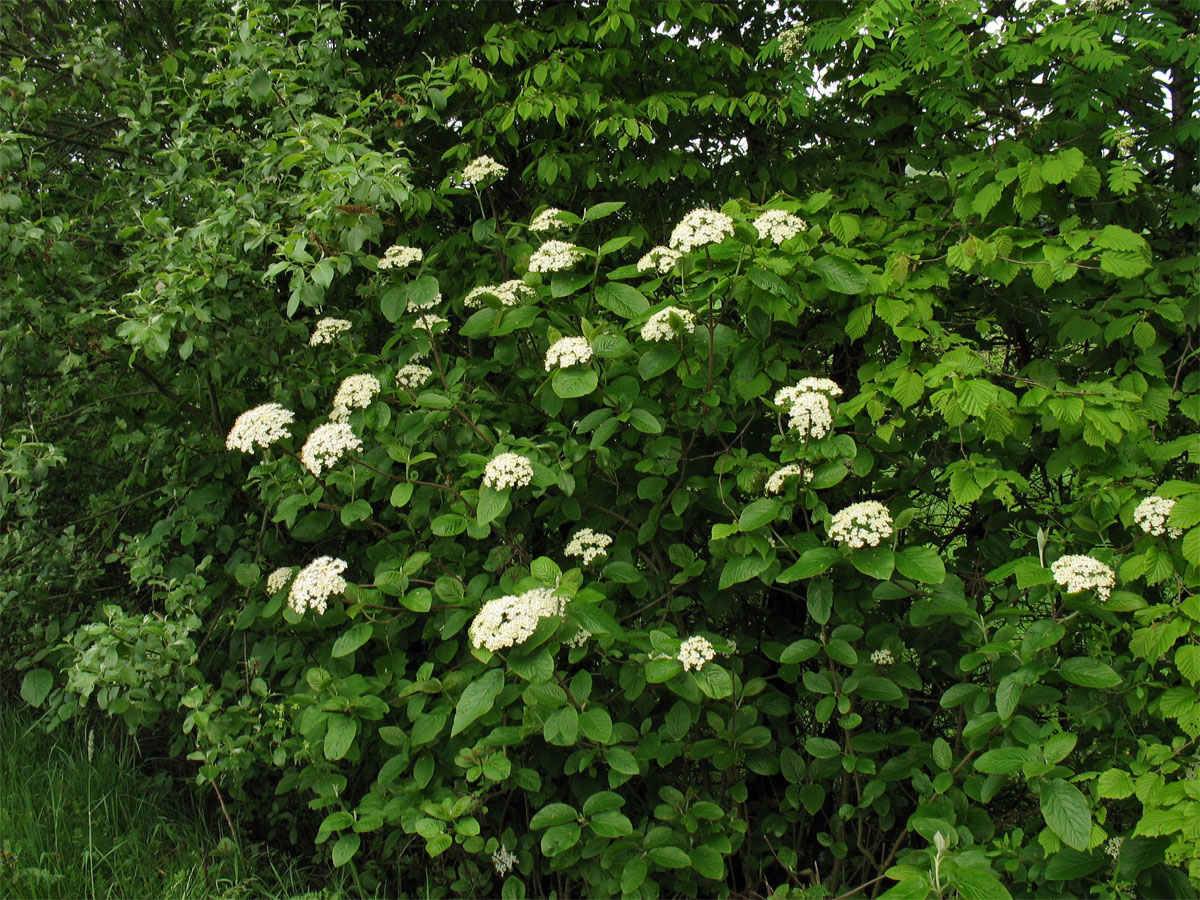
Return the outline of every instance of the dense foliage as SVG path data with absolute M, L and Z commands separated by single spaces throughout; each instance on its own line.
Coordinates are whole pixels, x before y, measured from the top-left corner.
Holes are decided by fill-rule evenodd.
M 1196 121 L 1196 16 L 1186 4 L 874 0 L 743 8 L 720 2 L 152 5 L 115 1 L 2 7 L 0 98 L 0 464 L 0 665 L 50 725 L 97 707 L 168 746 L 272 840 L 321 845 L 382 892 L 522 896 L 1192 896 L 1200 882 L 1200 539 Z

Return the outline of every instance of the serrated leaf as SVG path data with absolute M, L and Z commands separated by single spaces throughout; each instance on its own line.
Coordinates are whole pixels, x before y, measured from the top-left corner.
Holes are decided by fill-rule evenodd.
M 1102 773 L 1097 781 L 1097 788 L 1099 797 L 1107 799 L 1123 799 L 1132 795 L 1135 789 L 1135 784 L 1129 773 L 1119 769 L 1111 769 Z
M 625 319 L 632 319 L 644 313 L 649 307 L 649 303 L 641 292 L 631 286 L 618 282 L 608 282 L 597 287 L 595 293 L 597 301 L 608 310 Z
M 986 218 L 987 214 L 998 203 L 1004 188 L 996 182 L 992 182 L 982 188 L 975 196 L 972 201 L 972 209 L 982 218 Z
M 895 384 L 890 387 L 889 394 L 900 403 L 901 407 L 907 409 L 919 401 L 923 395 L 925 388 L 924 378 L 917 372 L 905 371 L 898 376 Z
M 373 627 L 370 622 L 360 622 L 338 637 L 331 650 L 331 656 L 336 658 L 348 655 L 358 649 L 372 637 Z
M 1104 227 L 1093 240 L 1094 245 L 1105 249 L 1133 251 L 1141 251 L 1147 247 L 1147 242 L 1143 237 L 1121 226 L 1111 224 Z
M 22 680 L 20 695 L 26 702 L 35 707 L 40 707 L 53 686 L 53 678 L 51 672 L 45 669 L 33 669 L 26 673 Z
M 841 213 L 831 216 L 829 223 L 829 230 L 841 243 L 847 244 L 853 241 L 860 233 L 860 223 L 858 217 L 852 214 Z
M 1080 851 L 1086 851 L 1090 840 L 1092 827 L 1090 811 L 1087 801 L 1078 789 L 1063 779 L 1052 779 L 1044 785 L 1041 792 L 1041 809 L 1047 825 L 1066 845 Z
M 975 770 L 985 774 L 1009 774 L 1020 770 L 1025 763 L 1032 760 L 1032 755 L 1026 748 L 1010 747 L 1004 747 L 987 751 L 978 757 L 974 762 Z
M 1072 147 L 1061 151 L 1053 156 L 1044 160 L 1041 166 L 1041 176 L 1047 183 L 1058 184 L 1071 181 L 1082 169 L 1086 161 L 1083 153 L 1078 148 Z
M 460 733 L 472 723 L 492 709 L 495 700 L 504 686 L 504 673 L 499 669 L 489 669 L 481 676 L 470 682 L 464 690 L 456 705 L 451 737 Z
M 865 273 L 853 262 L 845 258 L 829 255 L 820 258 L 813 264 L 813 268 L 828 288 L 839 293 L 848 294 L 855 294 L 863 292 L 867 285 L 867 279 Z
M 1122 682 L 1121 678 L 1110 666 L 1097 660 L 1083 657 L 1075 657 L 1064 660 L 1060 666 L 1060 672 L 1065 680 L 1080 686 L 1092 688 L 1114 688 L 1119 686 Z
M 722 570 L 719 580 L 719 589 L 723 590 L 731 586 L 756 577 L 764 571 L 770 563 L 767 559 L 757 556 L 729 559 Z
M 1136 277 L 1149 268 L 1149 260 L 1143 251 L 1124 251 L 1110 250 L 1102 253 L 1100 257 L 1100 265 L 1102 270 L 1120 278 L 1129 278 Z

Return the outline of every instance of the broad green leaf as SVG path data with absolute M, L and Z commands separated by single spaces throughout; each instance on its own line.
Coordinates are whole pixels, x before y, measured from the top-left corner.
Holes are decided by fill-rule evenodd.
M 574 807 L 563 803 L 555 802 L 547 805 L 534 814 L 529 823 L 529 827 L 534 830 L 539 830 L 549 827 L 575 821 L 579 815 Z
M 1067 681 L 1080 686 L 1094 688 L 1116 688 L 1122 683 L 1121 677 L 1108 665 L 1100 661 L 1084 657 L 1075 657 L 1064 660 L 1060 666 L 1060 672 Z
M 651 848 L 647 853 L 655 863 L 666 868 L 683 868 L 691 865 L 691 860 L 687 853 L 678 847 L 665 845 Z
M 509 490 L 498 491 L 493 488 L 485 486 L 480 489 L 476 514 L 476 522 L 480 525 L 486 525 L 493 521 L 508 508 L 509 498 Z
M 583 216 L 586 221 L 595 221 L 606 217 L 614 213 L 623 208 L 627 204 L 623 201 L 605 201 L 596 204 L 586 209 Z
M 718 851 L 708 846 L 702 845 L 689 850 L 689 855 L 693 869 L 703 878 L 716 881 L 722 881 L 725 877 L 725 870 L 724 859 Z
M 816 547 L 804 552 L 796 563 L 779 573 L 775 578 L 778 583 L 785 584 L 819 575 L 844 556 L 842 552 L 834 548 L 822 547 Z
M 1123 799 L 1132 795 L 1135 789 L 1134 781 L 1128 772 L 1120 769 L 1110 769 L 1103 772 L 1097 780 L 1098 797 L 1110 799 Z
M 22 680 L 20 695 L 26 702 L 35 707 L 40 707 L 53 686 L 53 678 L 51 672 L 45 669 L 33 669 L 26 673 Z
M 864 574 L 881 581 L 886 581 L 890 578 L 895 567 L 895 558 L 892 550 L 888 547 L 881 546 L 871 548 L 855 549 L 851 550 L 849 557 L 854 567 Z
M 551 858 L 574 846 L 579 841 L 581 834 L 581 828 L 579 824 L 574 822 L 551 826 L 542 836 L 540 846 L 544 856 Z
M 757 556 L 732 559 L 728 560 L 722 570 L 719 581 L 719 589 L 723 590 L 735 584 L 743 582 L 755 577 L 762 573 L 770 564 L 769 560 Z
M 335 867 L 340 867 L 349 861 L 358 851 L 361 841 L 361 837 L 358 833 L 350 832 L 342 835 L 334 846 L 332 853 L 332 862 Z
M 1087 851 L 1092 829 L 1090 810 L 1086 799 L 1076 787 L 1062 779 L 1053 779 L 1044 784 L 1041 791 L 1041 809 L 1047 825 L 1066 845 L 1080 851 Z
M 373 630 L 372 624 L 368 622 L 360 622 L 352 627 L 335 641 L 330 655 L 335 658 L 346 656 L 352 653 L 364 644 L 371 638 Z
M 799 639 L 786 647 L 781 654 L 780 659 L 781 664 L 791 664 L 803 662 L 817 655 L 821 646 L 817 641 L 809 639 Z
M 745 507 L 739 517 L 738 523 L 739 529 L 743 532 L 752 531 L 773 521 L 776 517 L 782 505 L 776 500 L 767 498 L 754 501 Z
M 590 818 L 589 825 L 598 836 L 612 838 L 625 837 L 633 832 L 633 827 L 629 817 L 616 810 L 606 810 L 597 813 Z
M 327 717 L 327 728 L 324 743 L 324 755 L 327 760 L 338 760 L 344 758 L 352 745 L 358 729 L 358 721 L 353 718 L 336 713 L 329 713 Z
M 1012 747 L 1005 747 L 986 751 L 974 760 L 974 766 L 977 771 L 987 774 L 1009 774 L 1020 770 L 1025 763 L 1033 759 L 1032 754 L 1026 748 Z
M 812 267 L 829 289 L 844 294 L 857 294 L 865 290 L 867 285 L 866 274 L 853 262 L 838 256 L 826 255 L 816 260 Z
M 552 389 L 557 396 L 566 399 L 582 397 L 592 393 L 598 385 L 598 373 L 589 366 L 577 365 L 558 369 L 553 374 L 551 379 Z
M 460 733 L 477 719 L 491 710 L 497 697 L 504 685 L 504 675 L 501 669 L 489 669 L 482 675 L 468 684 L 456 704 L 451 737 Z
M 655 342 L 640 356 L 638 363 L 638 374 L 644 380 L 650 380 L 672 369 L 681 360 L 681 354 L 677 344 L 670 342 Z
M 632 319 L 644 313 L 649 307 L 649 303 L 641 292 L 631 286 L 618 282 L 610 282 L 597 286 L 595 293 L 597 301 L 608 310 L 625 319 Z
M 931 584 L 940 584 L 945 581 L 946 575 L 944 564 L 935 550 L 926 546 L 905 548 L 896 554 L 895 565 L 900 574 L 919 582 Z

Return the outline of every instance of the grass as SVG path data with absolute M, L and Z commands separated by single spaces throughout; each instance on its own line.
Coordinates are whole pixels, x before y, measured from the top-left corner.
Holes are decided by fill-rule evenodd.
M 139 767 L 135 746 L 129 737 L 106 735 L 82 723 L 65 725 L 51 735 L 40 730 L 29 716 L 0 704 L 0 897 L 27 898 L 209 898 L 340 898 L 348 895 L 326 870 L 314 871 L 297 860 L 254 846 L 239 846 L 229 835 L 222 816 L 205 813 L 191 790 L 162 774 L 147 773 Z

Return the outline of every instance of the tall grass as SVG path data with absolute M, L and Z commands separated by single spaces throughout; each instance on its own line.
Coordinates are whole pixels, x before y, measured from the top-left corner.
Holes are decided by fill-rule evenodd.
M 0 704 L 0 898 L 179 898 L 334 898 L 347 896 L 327 871 L 311 871 L 292 859 L 234 842 L 221 816 L 209 818 L 188 789 L 164 775 L 139 769 L 134 744 L 123 735 L 105 735 L 81 723 L 47 734 L 32 724 L 31 717 Z

